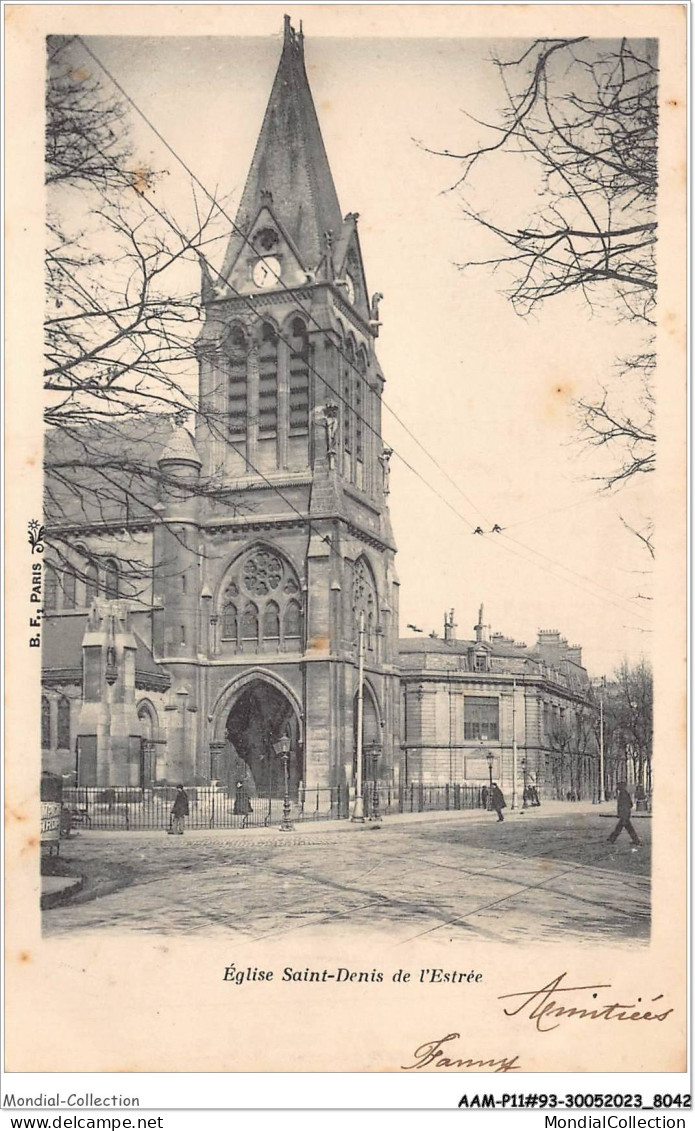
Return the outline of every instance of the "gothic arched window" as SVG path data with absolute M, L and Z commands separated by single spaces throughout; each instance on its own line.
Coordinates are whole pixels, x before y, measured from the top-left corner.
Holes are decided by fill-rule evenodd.
M 231 329 L 227 344 L 229 381 L 228 386 L 228 399 L 229 431 L 232 436 L 245 437 L 246 433 L 247 411 L 247 368 L 248 346 L 246 334 L 240 325 L 234 325 Z
M 85 581 L 85 606 L 89 607 L 98 595 L 99 590 L 98 577 L 98 571 L 95 564 L 91 563 L 86 566 L 84 571 Z
M 58 700 L 57 713 L 57 747 L 61 749 L 70 749 L 70 703 L 68 698 L 64 696 Z
M 138 707 L 137 716 L 141 726 L 141 737 L 146 741 L 153 741 L 155 737 L 156 724 L 152 708 L 147 703 L 143 703 Z
M 256 605 L 251 602 L 244 609 L 241 620 L 241 635 L 242 641 L 253 641 L 258 642 L 258 632 L 259 626 L 258 609 Z
M 222 639 L 237 641 L 237 637 L 238 615 L 236 606 L 229 601 L 223 608 L 222 615 Z
M 63 575 L 63 609 L 74 609 L 76 602 L 76 577 L 74 573 L 71 569 L 67 569 Z
M 278 342 L 277 335 L 272 325 L 265 322 L 262 327 L 259 355 L 259 434 L 264 435 L 271 435 L 277 432 L 278 382 Z
M 301 611 L 299 578 L 289 561 L 269 546 L 257 545 L 251 547 L 234 562 L 222 591 L 219 608 L 222 625 L 220 636 L 221 642 L 232 648 L 240 647 L 249 652 L 252 643 L 259 647 L 266 643 L 273 649 L 283 649 L 289 637 L 291 650 L 295 650 L 301 637 Z
M 286 608 L 284 619 L 284 636 L 285 642 L 297 642 L 301 636 L 301 610 L 298 602 L 291 600 Z
M 119 596 L 119 572 L 117 563 L 111 559 L 105 563 L 104 576 L 104 583 L 105 595 L 107 600 L 116 600 Z
M 346 475 L 350 478 L 352 455 L 354 448 L 354 414 L 353 410 L 354 396 L 354 380 L 355 376 L 354 365 L 354 347 L 352 342 L 349 338 L 343 353 L 343 388 L 342 392 L 343 398 L 343 443 L 346 456 Z
M 273 600 L 266 604 L 263 616 L 263 640 L 279 641 L 280 630 L 279 607 Z
M 355 458 L 358 463 L 362 463 L 364 459 L 364 406 L 367 402 L 366 360 L 361 349 L 357 356 L 356 362 L 354 407 L 355 411 Z M 358 486 L 363 486 L 363 482 L 359 482 Z
M 375 649 L 375 633 L 378 622 L 378 603 L 376 587 L 371 568 L 365 557 L 360 557 L 353 567 L 353 609 L 355 642 L 357 641 L 362 613 L 364 616 L 365 644 L 367 648 Z
M 51 713 L 50 702 L 48 698 L 43 696 L 41 700 L 41 742 L 42 748 L 47 749 L 51 748 Z
M 301 318 L 294 318 L 291 324 L 289 382 L 290 407 L 289 420 L 289 434 L 300 434 L 308 430 L 309 410 L 309 339 L 307 329 Z
M 58 577 L 55 569 L 51 564 L 47 563 L 45 567 L 44 598 L 44 607 L 48 612 L 57 610 L 58 596 Z

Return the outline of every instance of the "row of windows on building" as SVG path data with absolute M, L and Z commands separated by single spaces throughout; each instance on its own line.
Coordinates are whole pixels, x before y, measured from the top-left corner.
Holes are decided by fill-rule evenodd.
M 279 427 L 278 404 L 279 374 L 286 357 L 289 392 L 289 413 L 288 428 L 290 436 L 304 434 L 308 429 L 310 405 L 310 348 L 307 327 L 302 318 L 295 318 L 290 322 L 289 335 L 280 336 L 269 321 L 262 324 L 258 349 L 258 433 L 260 438 L 276 436 Z M 339 386 L 334 391 L 340 410 L 344 475 L 360 486 L 364 486 L 365 430 L 365 407 L 368 403 L 367 360 L 365 352 L 349 338 L 339 349 L 341 372 Z M 228 369 L 228 411 L 230 435 L 240 440 L 246 437 L 249 408 L 248 386 L 250 349 L 251 341 L 247 330 L 239 323 L 231 327 L 227 343 Z
M 275 642 L 280 647 L 298 644 L 302 631 L 302 617 L 300 605 L 292 599 L 286 606 L 282 614 L 279 605 L 272 601 L 266 602 L 261 612 L 255 602 L 249 602 L 241 608 L 231 601 L 227 601 L 222 611 L 221 622 L 221 641 L 239 645 L 250 643 L 261 644 L 265 642 Z
M 464 696 L 464 739 L 469 740 L 499 740 L 499 699 L 495 697 L 475 696 Z M 544 732 L 547 737 L 551 734 L 554 726 L 565 721 L 568 710 L 560 704 L 544 704 L 543 712 Z
M 262 324 L 258 354 L 258 423 L 259 437 L 276 436 L 278 428 L 278 380 L 282 347 L 288 350 L 289 417 L 288 424 L 290 436 L 307 433 L 309 420 L 309 338 L 307 328 L 302 319 L 296 318 L 291 322 L 289 338 L 281 341 L 274 327 L 268 322 Z M 232 437 L 245 438 L 248 414 L 248 384 L 250 349 L 251 342 L 247 331 L 239 323 L 231 327 L 227 345 L 228 363 L 228 408 L 230 433 Z
M 56 733 L 55 747 L 59 749 L 70 749 L 70 700 L 65 696 L 61 696 L 52 702 L 48 697 L 42 695 L 41 704 L 41 743 L 43 749 L 51 749 L 53 745 L 53 711 L 55 707 Z
M 46 563 L 44 574 L 44 609 L 48 612 L 81 608 L 89 608 L 95 599 L 101 596 L 111 600 L 118 599 L 120 587 L 119 569 L 116 561 L 108 559 L 100 571 L 95 563 L 90 563 L 78 572 L 69 567 L 59 569 L 50 563 Z

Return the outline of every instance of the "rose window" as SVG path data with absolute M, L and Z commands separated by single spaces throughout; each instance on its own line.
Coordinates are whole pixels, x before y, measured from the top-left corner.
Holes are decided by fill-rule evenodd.
M 248 559 L 243 568 L 243 584 L 247 591 L 257 596 L 263 596 L 278 588 L 282 578 L 283 568 L 280 559 L 268 551 L 261 551 Z

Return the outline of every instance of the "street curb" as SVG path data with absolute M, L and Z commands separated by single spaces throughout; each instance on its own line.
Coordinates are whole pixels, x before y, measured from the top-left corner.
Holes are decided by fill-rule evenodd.
M 41 892 L 40 906 L 42 910 L 50 909 L 68 902 L 79 892 L 83 889 L 85 880 L 83 876 L 77 877 L 64 877 L 66 884 L 58 890 Z
M 282 830 L 279 825 L 263 826 L 250 826 L 245 829 L 224 827 L 186 829 L 183 838 L 168 838 L 165 829 L 82 829 L 70 838 L 85 842 L 138 836 L 148 839 L 158 839 L 173 846 L 210 837 L 241 843 L 252 838 L 271 841 L 286 836 L 345 834 L 416 825 L 453 822 L 497 824 L 496 818 L 486 810 L 464 809 L 460 810 L 438 810 L 386 815 L 375 821 L 353 822 L 348 818 L 295 821 L 292 831 Z M 600 813 L 595 805 L 586 807 L 574 803 L 552 802 L 544 806 L 505 811 L 504 823 L 524 817 L 525 822 L 556 817 L 561 813 L 584 814 L 615 819 L 615 813 Z

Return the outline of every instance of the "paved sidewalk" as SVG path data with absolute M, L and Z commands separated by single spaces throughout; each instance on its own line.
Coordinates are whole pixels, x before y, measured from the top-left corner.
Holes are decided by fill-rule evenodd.
M 294 822 L 292 831 L 294 835 L 347 833 L 355 834 L 372 829 L 377 825 L 384 829 L 423 824 L 436 824 L 461 821 L 484 824 L 498 823 L 494 812 L 478 809 L 454 809 L 390 814 L 382 817 L 378 822 L 367 820 L 362 823 L 344 819 L 306 819 Z M 615 818 L 615 802 L 598 805 L 588 801 L 580 802 L 546 801 L 539 807 L 504 809 L 504 821 L 527 821 L 588 814 Z M 202 828 L 186 828 L 184 837 L 195 839 L 217 838 L 231 841 L 256 839 L 268 841 L 292 835 L 282 830 L 279 825 L 265 826 L 250 826 L 246 829 L 226 827 Z M 100 841 L 108 839 L 118 840 L 127 839 L 160 840 L 167 830 L 161 829 L 80 829 L 73 832 L 68 840 L 85 839 Z

